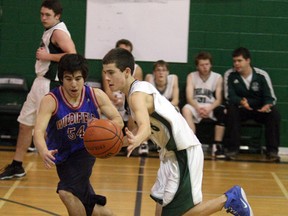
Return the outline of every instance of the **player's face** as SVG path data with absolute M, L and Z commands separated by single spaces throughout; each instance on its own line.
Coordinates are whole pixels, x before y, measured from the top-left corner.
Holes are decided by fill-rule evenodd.
M 205 75 L 209 74 L 211 71 L 212 64 L 211 63 L 209 59 L 201 59 L 198 61 L 197 70 L 198 70 L 200 74 Z
M 64 71 L 63 80 L 63 87 L 65 92 L 72 98 L 76 98 L 80 96 L 81 95 L 84 84 L 84 79 L 82 75 L 81 71 L 75 71 L 73 74 L 65 72 Z
M 41 19 L 41 21 L 45 29 L 48 29 L 52 27 L 59 22 L 60 18 L 60 15 L 55 15 L 54 11 L 45 7 L 41 7 L 40 13 Z
M 125 77 L 127 73 L 125 71 L 123 72 L 118 68 L 116 67 L 115 63 L 111 63 L 113 64 L 104 64 L 103 66 L 103 70 L 105 78 L 105 79 L 108 83 L 109 87 L 111 90 L 112 91 L 123 91 L 123 90 L 125 86 Z
M 168 77 L 169 72 L 166 66 L 159 66 L 161 65 L 157 66 L 153 72 L 154 72 L 154 76 L 157 83 L 157 81 L 162 82 L 160 81 L 165 82 L 167 79 L 167 75 Z
M 245 72 L 250 66 L 250 59 L 247 59 L 243 58 L 242 54 L 241 56 L 239 56 L 233 57 L 233 65 L 235 70 L 240 73 Z

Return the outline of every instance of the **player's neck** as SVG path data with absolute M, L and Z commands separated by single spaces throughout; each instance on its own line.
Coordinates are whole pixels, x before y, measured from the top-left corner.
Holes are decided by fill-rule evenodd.
M 72 95 L 63 88 L 62 87 L 62 91 L 65 98 L 68 103 L 73 107 L 78 107 L 80 103 L 82 92 L 82 91 L 78 93 L 80 94 L 76 95 Z
M 157 89 L 161 91 L 166 89 L 167 83 L 167 78 L 166 80 L 156 81 L 155 79 L 155 84 Z
M 133 76 L 129 76 L 131 77 L 127 78 L 125 87 L 122 92 L 124 93 L 127 98 L 129 94 L 129 92 L 132 86 L 136 80 Z
M 209 73 L 205 74 L 203 74 L 199 72 L 199 75 L 202 80 L 204 81 L 202 82 L 206 82 L 209 78 L 211 74 L 211 70 Z
M 248 67 L 242 71 L 241 76 L 244 76 L 242 77 L 247 78 L 253 71 L 251 66 Z

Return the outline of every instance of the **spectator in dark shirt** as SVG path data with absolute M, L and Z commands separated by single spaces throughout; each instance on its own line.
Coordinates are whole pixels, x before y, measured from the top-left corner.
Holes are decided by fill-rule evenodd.
M 225 72 L 224 78 L 225 92 L 225 96 L 228 103 L 227 110 L 227 120 L 226 124 L 227 142 L 227 159 L 234 160 L 239 151 L 240 139 L 240 132 L 241 122 L 250 119 L 254 120 L 265 125 L 266 152 L 266 156 L 268 160 L 277 162 L 281 161 L 278 155 L 278 151 L 280 140 L 280 115 L 275 107 L 276 99 L 270 78 L 266 71 L 251 66 L 251 57 L 248 49 L 241 47 L 234 50 L 232 54 L 234 67 Z

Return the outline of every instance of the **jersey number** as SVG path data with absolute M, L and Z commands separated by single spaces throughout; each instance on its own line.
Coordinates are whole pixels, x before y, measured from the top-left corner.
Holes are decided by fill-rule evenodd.
M 198 97 L 200 98 L 197 98 L 197 102 L 202 103 L 206 103 L 206 98 L 202 97 Z
M 76 127 L 68 128 L 67 133 L 68 138 L 71 140 L 75 140 L 77 137 L 77 136 L 81 138 L 82 139 L 83 139 L 85 130 L 85 126 L 83 124 L 77 131 L 76 133 Z

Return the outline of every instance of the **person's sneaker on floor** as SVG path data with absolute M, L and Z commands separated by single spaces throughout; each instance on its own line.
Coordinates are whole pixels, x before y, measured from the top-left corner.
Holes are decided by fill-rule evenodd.
M 221 144 L 213 144 L 212 149 L 212 156 L 213 158 L 222 159 L 226 158 L 225 153 L 224 155 L 224 150 Z
M 250 205 L 248 202 L 246 195 L 243 189 L 239 186 L 235 186 L 226 192 L 225 193 L 227 200 L 224 207 L 225 208 L 227 213 L 231 213 L 232 215 L 241 216 L 252 216 L 254 215 Z
M 225 154 L 226 158 L 226 160 L 231 161 L 232 160 L 236 160 L 238 153 L 239 152 L 234 151 L 236 152 L 228 152 Z
M 139 146 L 138 152 L 140 156 L 147 156 L 149 154 L 149 150 L 148 143 L 145 142 L 143 143 Z
M 18 178 L 22 177 L 26 175 L 24 168 L 21 166 L 15 166 L 11 164 L 8 165 L 2 169 L 1 170 L 0 176 L 0 180 L 12 179 L 14 177 Z
M 28 150 L 26 151 L 31 152 L 37 152 L 37 148 L 35 147 L 33 143 L 28 147 Z
M 266 155 L 266 160 L 267 160 L 271 162 L 276 162 L 276 163 L 280 162 L 280 158 L 278 154 L 279 153 L 271 153 L 273 152 L 269 153 Z

